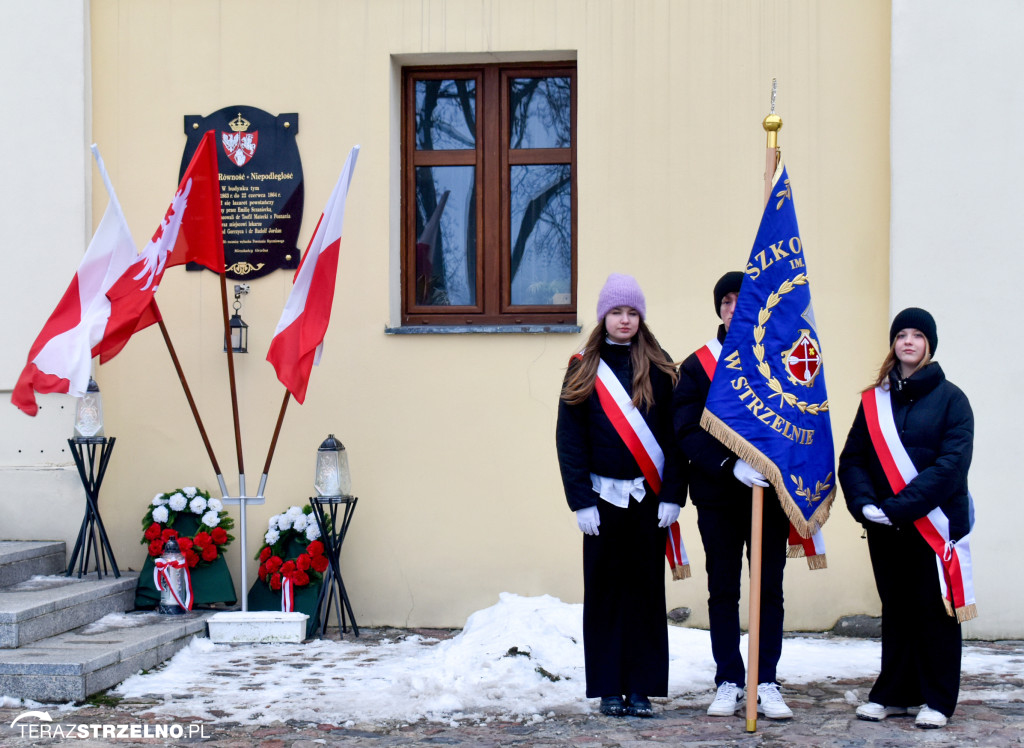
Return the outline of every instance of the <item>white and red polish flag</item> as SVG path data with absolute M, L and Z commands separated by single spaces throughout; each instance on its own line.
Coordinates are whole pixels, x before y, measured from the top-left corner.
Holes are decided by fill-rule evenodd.
M 121 350 L 133 334 L 158 321 L 160 317 L 153 297 L 167 268 L 194 261 L 222 275 L 225 270 L 217 152 L 214 131 L 208 131 L 200 141 L 160 225 L 147 245 L 107 293 L 110 304 L 110 315 L 101 341 L 93 350 L 93 355 L 101 355 L 101 363 L 106 363 Z
M 267 359 L 274 367 L 279 380 L 299 403 L 303 403 L 313 364 L 319 364 L 324 339 L 329 322 L 335 287 L 346 198 L 360 148 L 357 144 L 351 150 L 293 280 L 293 286 L 270 345 Z
M 12 403 L 32 417 L 39 412 L 34 393 L 64 393 L 79 397 L 85 394 L 91 371 L 92 348 L 101 340 L 110 312 L 110 305 L 105 293 L 136 258 L 136 248 L 97 146 L 93 144 L 92 150 L 109 197 L 108 205 L 75 275 L 66 291 L 30 349 L 27 363 L 12 393 Z

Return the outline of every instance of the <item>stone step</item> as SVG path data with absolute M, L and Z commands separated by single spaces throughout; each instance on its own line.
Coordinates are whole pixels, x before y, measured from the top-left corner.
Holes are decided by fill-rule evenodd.
M 178 616 L 168 616 L 150 612 L 110 614 L 88 625 L 11 650 L 0 650 L 0 695 L 46 702 L 83 701 L 90 695 L 111 687 L 141 670 L 154 668 L 187 644 L 194 635 L 205 635 L 206 620 L 213 612 L 205 611 Z
M 118 578 L 109 575 L 101 579 L 93 577 L 76 578 L 59 575 L 32 578 L 9 587 L 0 588 L 0 650 L 21 647 L 36 641 L 65 632 L 95 621 L 110 613 L 124 612 L 133 608 L 138 572 L 125 572 Z
M 65 545 L 63 541 L 14 541 L 0 540 L 0 588 L 11 586 L 27 580 L 36 575 L 52 575 L 65 571 Z

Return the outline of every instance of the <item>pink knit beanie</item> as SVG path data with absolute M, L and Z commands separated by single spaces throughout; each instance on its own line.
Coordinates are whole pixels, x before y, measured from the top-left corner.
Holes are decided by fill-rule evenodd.
M 618 306 L 628 306 L 636 309 L 642 319 L 646 318 L 646 305 L 644 295 L 634 276 L 624 274 L 612 273 L 608 277 L 599 295 L 597 306 L 597 318 L 599 322 L 603 321 L 610 310 Z

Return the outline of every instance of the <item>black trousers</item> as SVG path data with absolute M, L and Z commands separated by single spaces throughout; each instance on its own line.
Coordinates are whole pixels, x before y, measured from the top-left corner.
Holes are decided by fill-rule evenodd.
M 740 650 L 740 623 L 739 606 L 744 545 L 749 559 L 751 500 L 723 504 L 703 504 L 697 506 L 699 528 L 705 552 L 709 594 L 708 603 L 712 651 L 716 664 L 715 685 L 728 681 L 743 686 L 745 682 L 745 669 Z M 758 683 L 775 682 L 777 665 L 781 655 L 784 613 L 783 578 L 788 543 L 789 521 L 773 494 L 764 499 Z
M 631 499 L 627 508 L 619 508 L 603 500 L 597 501 L 600 517 L 599 535 L 583 535 L 584 602 L 583 621 L 587 698 L 617 695 L 668 696 L 668 645 L 665 582 L 665 557 L 666 529 L 658 527 L 657 511 L 659 500 L 648 486 L 647 493 L 640 504 Z
M 866 532 L 876 585 L 882 604 L 882 653 L 881 672 L 869 695 L 870 701 L 887 706 L 915 706 L 924 704 L 950 718 L 957 703 L 960 678 L 962 639 L 960 625 L 955 617 L 948 614 L 942 601 L 935 554 L 914 527 L 898 529 L 882 525 L 871 525 Z

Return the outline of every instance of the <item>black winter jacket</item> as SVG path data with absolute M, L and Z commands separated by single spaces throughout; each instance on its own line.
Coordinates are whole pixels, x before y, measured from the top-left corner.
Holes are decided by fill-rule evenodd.
M 703 428 L 700 423 L 710 388 L 711 382 L 695 352 L 686 358 L 680 368 L 680 375 L 673 394 L 673 411 L 674 433 L 679 450 L 689 462 L 688 474 L 689 494 L 695 505 L 724 504 L 750 500 L 752 490 L 734 477 L 733 469 L 738 457 Z M 719 343 L 724 341 L 726 334 L 725 325 L 719 325 L 717 336 Z M 776 497 L 774 489 L 768 488 L 765 492 L 765 500 Z
M 558 459 L 567 502 L 572 510 L 595 506 L 600 496 L 592 488 L 590 473 L 617 479 L 634 479 L 642 475 L 641 469 L 605 414 L 595 390 L 585 402 L 575 405 L 559 400 L 556 436 Z M 686 493 L 685 467 L 680 460 L 672 438 L 671 409 L 672 385 L 670 376 L 652 364 L 650 374 L 654 398 L 654 406 L 642 415 L 654 434 L 665 455 L 665 466 L 661 491 L 656 500 L 684 505 Z M 629 346 L 601 343 L 601 357 L 609 366 L 627 391 L 632 395 L 632 366 Z M 580 362 L 573 358 L 568 368 L 565 380 Z
M 939 364 L 933 362 L 907 379 L 900 379 L 896 370 L 890 373 L 889 384 L 895 424 L 901 440 L 919 474 L 899 494 L 894 496 L 870 439 L 862 404 L 858 410 L 839 461 L 838 475 L 849 511 L 864 525 L 870 524 L 862 515 L 866 504 L 878 505 L 897 528 L 909 525 L 939 506 L 949 519 L 951 538 L 961 539 L 969 530 L 969 508 L 967 476 L 972 457 L 974 425 L 972 409 L 967 398 L 959 388 L 947 381 Z

